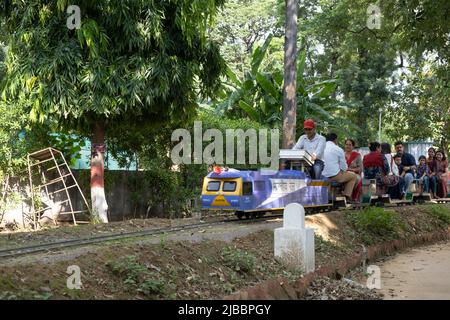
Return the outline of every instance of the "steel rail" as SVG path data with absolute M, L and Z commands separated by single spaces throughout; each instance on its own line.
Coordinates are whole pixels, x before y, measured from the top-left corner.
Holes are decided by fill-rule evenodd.
M 281 215 L 275 215 L 243 220 L 231 219 L 209 222 L 203 222 L 192 224 L 160 228 L 154 228 L 136 231 L 130 231 L 126 232 L 114 233 L 83 238 L 63 240 L 49 243 L 45 243 L 28 246 L 16 247 L 0 250 L 0 259 L 4 259 L 54 250 L 99 243 L 130 238 L 135 238 L 156 235 L 166 233 L 170 233 L 199 228 L 203 228 L 232 222 L 248 223 L 262 221 L 278 217 Z
M 99 243 L 130 238 L 135 238 L 156 235 L 166 233 L 170 233 L 199 228 L 212 226 L 232 222 L 249 223 L 268 220 L 274 218 L 278 218 L 282 215 L 279 213 L 277 214 L 267 215 L 260 217 L 254 217 L 250 219 L 225 219 L 217 221 L 207 222 L 203 222 L 172 227 L 158 228 L 154 228 L 136 231 L 132 231 L 116 233 L 112 233 L 83 238 L 63 240 L 50 243 L 44 243 L 35 245 L 9 248 L 0 250 L 0 259 L 4 259 L 54 250 Z M 357 205 L 350 205 L 349 207 L 336 209 L 332 208 L 328 211 L 343 211 L 360 209 L 366 206 L 359 204 Z M 446 203 L 450 202 L 450 199 L 446 198 L 423 203 L 422 205 L 441 203 Z M 382 207 L 387 208 L 405 204 L 402 203 L 391 203 Z M 320 212 L 311 213 L 311 214 L 320 213 Z M 208 218 L 214 217 L 213 215 Z

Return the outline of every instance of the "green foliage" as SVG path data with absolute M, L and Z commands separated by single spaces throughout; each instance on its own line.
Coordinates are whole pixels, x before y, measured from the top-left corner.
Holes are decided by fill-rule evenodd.
M 166 248 L 167 250 L 167 235 L 168 234 L 165 233 L 161 234 L 160 239 L 160 245 L 161 249 L 165 250 Z
M 378 207 L 368 207 L 361 211 L 354 212 L 347 214 L 347 218 L 352 226 L 354 227 L 363 241 L 368 244 L 372 244 L 380 241 L 386 238 L 391 239 L 399 236 L 399 232 L 404 226 L 397 212 L 383 209 Z
M 0 40 L 0 83 L 1 83 L 3 79 L 6 72 L 6 68 L 4 64 L 5 56 L 5 49 Z M 0 26 L 1 28 L 1 23 Z
M 117 262 L 108 262 L 106 265 L 111 272 L 116 275 L 120 276 L 124 278 L 124 284 L 128 284 L 135 285 L 139 280 L 143 273 L 147 272 L 147 268 L 138 262 L 136 256 L 129 255 L 122 259 Z
M 34 290 L 30 290 L 26 289 L 19 293 L 15 293 L 8 291 L 6 291 L 0 292 L 0 300 L 23 300 L 25 299 L 46 300 L 50 299 L 53 295 L 52 293 L 48 292 L 41 293 Z
M 28 152 L 33 152 L 50 145 L 53 138 L 47 133 L 52 130 L 50 124 L 46 123 L 38 125 L 30 121 L 26 112 L 27 107 L 21 104 L 6 103 L 0 100 L 0 177 L 7 174 L 11 177 L 18 176 L 27 177 L 26 168 L 26 156 Z
M 8 1 L 8 6 L 1 6 L 0 11 L 7 36 L 8 54 L 6 59 L 7 73 L 3 88 L 3 99 L 9 103 L 27 105 L 26 112 L 33 121 L 43 122 L 47 119 L 55 119 L 61 127 L 77 129 L 79 133 L 91 134 L 95 123 L 106 120 L 106 136 L 121 136 L 123 130 L 138 131 L 145 127 L 159 127 L 171 121 L 182 122 L 195 114 L 197 96 L 208 96 L 213 94 L 218 87 L 224 64 L 217 45 L 206 38 L 207 27 L 219 7 L 223 6 L 223 0 L 194 1 L 188 0 L 166 1 L 132 1 L 125 4 L 119 1 L 78 1 L 82 15 L 82 24 L 79 30 L 69 30 L 66 26 L 66 8 L 68 1 L 49 2 L 45 0 L 33 0 L 26 3 L 19 1 Z
M 385 1 L 380 3 L 385 20 L 395 21 L 394 31 L 392 35 L 395 42 L 402 50 L 409 52 L 412 57 L 421 59 L 424 53 L 436 53 L 442 61 L 445 61 L 447 68 L 450 61 L 450 44 L 448 41 L 450 26 L 448 19 L 450 8 L 450 3 L 445 0 L 411 0 L 406 3 L 395 1 Z
M 365 129 L 360 131 L 351 130 L 359 145 L 363 146 L 370 140 L 377 139 L 378 118 L 375 116 L 381 108 L 383 112 L 383 135 L 390 143 L 399 138 L 412 139 L 426 137 L 437 138 L 448 137 L 447 115 L 445 93 L 438 94 L 439 90 L 423 90 L 416 80 L 421 79 L 420 61 L 436 62 L 445 70 L 438 76 L 444 83 L 448 83 L 448 61 L 449 54 L 447 37 L 450 31 L 450 25 L 447 18 L 450 7 L 449 1 L 384 1 L 376 3 L 381 9 L 381 29 L 369 29 L 366 24 L 368 16 L 366 10 L 373 1 L 367 0 L 346 0 L 340 1 L 326 0 L 319 3 L 312 1 L 305 1 L 301 6 L 299 21 L 300 37 L 306 37 L 307 57 L 307 73 L 340 78 L 337 97 L 347 110 L 341 115 Z M 419 110 L 433 110 L 420 114 Z M 323 50 L 317 50 L 317 45 L 323 46 Z M 422 130 L 412 130 L 419 126 Z M 434 88 L 432 83 L 428 89 Z M 344 122 L 343 127 L 349 127 Z M 437 97 L 435 101 L 430 97 Z M 425 121 L 420 121 L 425 116 Z M 415 107 L 420 104 L 420 108 Z
M 224 83 L 221 97 L 215 102 L 215 108 L 218 113 L 234 119 L 238 118 L 247 117 L 252 121 L 271 127 L 281 126 L 283 95 L 283 71 L 282 64 L 268 66 L 263 63 L 267 58 L 267 54 L 270 50 L 272 40 L 277 39 L 269 35 L 261 46 L 256 46 L 242 78 L 229 67 L 227 71 L 228 81 Z M 347 107 L 333 98 L 337 85 L 337 79 L 317 79 L 305 75 L 306 57 L 306 48 L 299 51 L 297 77 L 297 118 L 299 123 L 308 118 L 314 118 L 322 129 L 333 130 L 338 133 L 348 135 L 350 130 L 358 130 L 358 126 L 346 120 L 343 116 Z M 299 125 L 297 135 L 302 134 L 302 129 Z
M 450 105 L 447 100 L 450 95 L 450 79 L 445 66 L 437 63 L 425 61 L 414 67 L 409 67 L 407 72 L 403 73 L 402 80 L 410 85 L 404 86 L 399 86 L 398 90 L 397 105 L 391 107 L 386 115 L 387 120 L 391 123 L 402 123 L 402 126 L 394 125 L 387 128 L 387 131 L 392 138 L 398 140 L 412 140 L 427 139 L 431 138 L 434 143 L 444 149 L 450 148 Z M 415 130 L 415 128 L 420 128 L 420 130 Z
M 163 293 L 165 290 L 165 283 L 163 280 L 159 279 L 145 279 L 139 286 L 139 287 L 138 291 L 143 293 L 144 295 L 149 296 Z
M 447 225 L 450 225 L 450 208 L 446 205 L 442 205 L 434 204 L 436 205 L 431 205 L 426 207 L 425 210 L 428 214 L 441 221 Z
M 81 159 L 81 154 L 80 152 L 85 145 L 85 141 L 78 136 L 61 133 L 57 134 L 49 134 L 49 145 L 58 150 L 62 152 L 66 160 L 70 165 L 74 165 L 77 159 Z
M 106 264 L 107 268 L 115 275 L 123 279 L 123 283 L 126 289 L 130 291 L 135 291 L 143 294 L 147 296 L 151 296 L 165 293 L 166 287 L 164 280 L 157 274 L 153 272 L 149 272 L 147 267 L 143 265 L 137 260 L 136 256 L 128 256 L 117 261 L 111 261 Z
M 16 109 L 21 108 L 19 115 L 32 125 L 39 123 L 44 133 L 57 132 L 57 136 L 47 135 L 47 143 L 41 144 L 60 147 L 65 154 L 76 155 L 81 146 L 71 134 L 91 138 L 95 128 L 100 128 L 98 136 L 106 135 L 106 140 L 115 154 L 121 154 L 125 159 L 139 155 L 147 174 L 148 205 L 152 207 L 161 203 L 170 213 L 180 214 L 184 203 L 185 192 L 176 192 L 179 185 L 177 173 L 170 172 L 167 155 L 160 156 L 170 145 L 170 129 L 193 119 L 198 106 L 197 99 L 213 96 L 218 89 L 225 65 L 216 43 L 207 38 L 207 31 L 217 10 L 224 4 L 223 0 L 130 1 L 126 3 L 106 0 L 90 1 L 81 0 L 76 3 L 81 9 L 81 29 L 69 30 L 66 26 L 68 1 L 31 0 L 26 2 L 12 0 L 0 6 L 2 29 L 0 37 L 8 47 L 5 63 L 7 72 L 0 86 L 2 103 Z M 11 167 L 10 163 L 18 157 L 6 154 L 3 167 Z M 14 122 L 18 129 L 22 129 L 25 124 Z M 10 135 L 4 139 L 12 143 L 14 137 Z M 139 197 L 137 185 L 135 185 L 135 198 Z M 159 148 L 155 157 L 152 151 Z
M 0 300 L 18 300 L 21 298 L 17 296 L 18 295 L 14 293 L 9 291 L 4 291 L 0 292 Z
M 210 32 L 211 38 L 221 44 L 220 49 L 222 55 L 231 69 L 241 77 L 245 72 L 250 63 L 252 54 L 256 46 L 263 42 L 268 34 L 273 34 L 281 38 L 283 31 L 278 18 L 278 7 L 282 4 L 277 0 L 229 0 L 220 12 Z M 271 45 L 268 65 L 276 65 L 281 68 L 283 59 L 282 43 L 277 45 Z
M 216 110 L 221 114 L 225 113 L 232 118 L 239 118 L 243 115 L 247 116 L 250 120 L 273 127 L 281 122 L 282 90 L 282 82 L 283 76 L 281 70 L 277 70 L 270 73 L 260 71 L 260 67 L 273 36 L 269 36 L 262 46 L 258 46 L 254 51 L 250 64 L 250 68 L 246 71 L 244 77 L 241 78 L 230 69 L 227 70 L 227 76 L 230 81 L 224 84 L 222 95 L 224 99 L 217 102 Z
M 223 260 L 225 265 L 240 273 L 249 273 L 249 274 L 253 273 L 255 267 L 255 263 L 256 259 L 254 255 L 240 249 L 234 248 L 229 246 L 225 246 L 221 252 L 221 256 Z
M 317 234 L 315 234 L 315 240 L 314 238 L 315 244 L 315 248 L 316 252 L 320 253 L 322 252 L 337 251 L 341 248 L 334 243 L 330 241 L 324 239 L 321 235 Z

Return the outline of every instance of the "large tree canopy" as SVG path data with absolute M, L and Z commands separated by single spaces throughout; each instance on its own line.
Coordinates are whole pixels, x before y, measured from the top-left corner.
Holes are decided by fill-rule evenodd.
M 107 0 L 95 1 L 81 0 L 76 2 L 81 10 L 81 29 L 69 30 L 66 25 L 68 1 L 33 0 L 29 1 L 7 0 L 3 5 L 1 11 L 8 37 L 7 77 L 2 98 L 30 105 L 30 118 L 42 121 L 50 117 L 66 124 L 90 131 L 94 122 L 105 119 L 110 123 L 116 121 L 131 126 L 154 125 L 176 119 L 184 119 L 195 111 L 197 94 L 208 95 L 216 88 L 223 65 L 217 46 L 205 37 L 208 23 L 223 1 L 219 0 L 201 1 L 184 0 L 168 1 L 155 1 L 135 0 L 129 1 Z
M 78 133 L 92 137 L 91 183 L 91 196 L 93 210 L 103 223 L 108 221 L 106 199 L 104 191 L 104 138 L 124 137 L 124 132 L 150 131 L 171 123 L 183 123 L 195 114 L 198 96 L 208 97 L 219 87 L 219 78 L 225 67 L 218 48 L 206 35 L 208 27 L 218 8 L 223 5 L 224 0 L 173 0 L 169 1 L 129 0 L 80 0 L 76 3 L 81 12 L 79 29 L 68 28 L 68 23 L 73 17 L 67 0 L 31 0 L 26 2 L 19 0 L 5 0 L 0 6 L 0 10 L 8 52 L 6 59 L 6 72 L 2 86 L 2 99 L 12 106 L 21 105 L 33 121 L 53 122 L 66 129 L 75 129 Z M 153 138 L 147 135 L 146 140 Z

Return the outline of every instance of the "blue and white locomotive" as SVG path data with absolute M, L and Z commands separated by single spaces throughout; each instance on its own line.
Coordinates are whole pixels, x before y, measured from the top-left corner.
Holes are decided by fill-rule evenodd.
M 240 218 L 261 215 L 268 211 L 281 210 L 288 204 L 294 202 L 300 203 L 308 210 L 326 210 L 331 207 L 330 184 L 328 179 L 312 180 L 306 172 L 305 167 L 313 165 L 309 155 L 305 150 L 280 150 L 280 160 L 289 162 L 290 168 L 278 171 L 262 170 L 256 171 L 246 170 L 242 171 L 234 170 L 216 170 L 209 173 L 204 179 L 202 193 L 202 209 L 233 211 Z

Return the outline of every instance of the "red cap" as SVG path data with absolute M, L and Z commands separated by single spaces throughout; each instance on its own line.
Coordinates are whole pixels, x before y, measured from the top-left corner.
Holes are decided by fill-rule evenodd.
M 315 123 L 312 119 L 308 119 L 304 121 L 304 128 L 306 128 L 310 129 L 315 128 Z
M 222 170 L 221 171 L 221 167 L 217 166 L 215 166 L 214 165 L 213 170 L 215 174 L 220 174 Z

